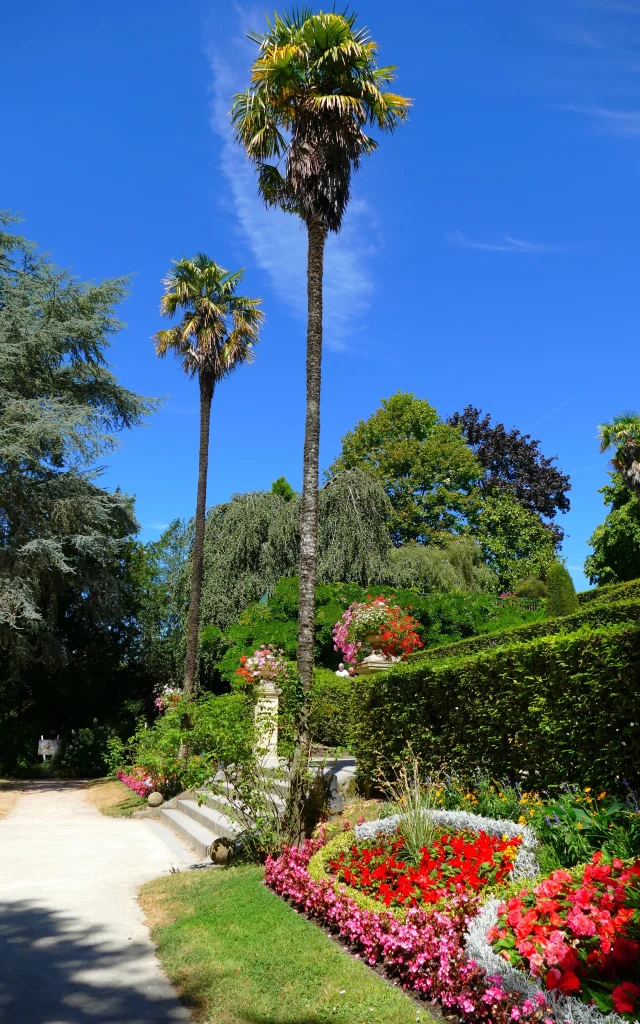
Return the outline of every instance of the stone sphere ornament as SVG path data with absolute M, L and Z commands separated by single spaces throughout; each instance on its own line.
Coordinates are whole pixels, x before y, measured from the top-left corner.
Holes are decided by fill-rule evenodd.
M 233 850 L 231 845 L 223 840 L 218 840 L 212 844 L 210 851 L 210 858 L 213 863 L 220 865 L 226 864 L 233 857 Z
M 147 799 L 148 806 L 153 808 L 161 806 L 164 802 L 164 798 L 160 792 L 155 791 L 150 793 Z

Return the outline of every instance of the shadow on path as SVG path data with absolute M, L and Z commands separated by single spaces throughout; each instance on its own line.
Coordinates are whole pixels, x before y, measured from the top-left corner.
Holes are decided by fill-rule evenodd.
M 0 1023 L 5 1024 L 174 1024 L 190 1020 L 187 1011 L 178 1005 L 168 982 L 149 969 L 156 961 L 149 947 L 131 943 L 122 949 L 115 949 L 98 927 L 90 928 L 68 914 L 58 913 L 30 901 L 0 902 Z

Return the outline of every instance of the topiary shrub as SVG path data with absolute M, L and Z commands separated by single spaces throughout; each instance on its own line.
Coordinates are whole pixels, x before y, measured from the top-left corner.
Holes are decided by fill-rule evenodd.
M 570 615 L 579 610 L 579 604 L 572 578 L 565 566 L 556 561 L 549 569 L 546 575 L 546 585 L 548 593 L 547 612 L 550 617 L 557 616 Z

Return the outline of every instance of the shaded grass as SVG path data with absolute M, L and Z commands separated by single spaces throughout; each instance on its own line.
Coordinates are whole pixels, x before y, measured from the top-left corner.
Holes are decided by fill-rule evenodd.
M 415 1024 L 434 1020 L 416 1002 L 369 970 L 363 963 L 347 954 L 318 927 L 295 912 L 262 884 L 263 870 L 253 865 L 175 875 L 151 882 L 142 889 L 140 901 L 149 921 L 163 967 L 200 1024 L 394 1024 Z
M 0 779 L 0 819 L 7 815 L 17 801 L 20 794 L 21 784 L 17 781 Z
M 100 779 L 89 781 L 87 795 L 90 802 L 106 816 L 129 817 L 136 810 L 143 809 L 146 805 L 146 801 L 134 793 L 119 780 L 111 779 Z

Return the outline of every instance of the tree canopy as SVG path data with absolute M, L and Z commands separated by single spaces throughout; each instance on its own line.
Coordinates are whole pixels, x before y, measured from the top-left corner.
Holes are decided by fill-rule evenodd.
M 510 494 L 525 508 L 551 521 L 558 512 L 567 512 L 570 507 L 568 495 L 571 485 L 568 477 L 554 464 L 556 457 L 546 458 L 539 449 L 540 442 L 514 428 L 508 431 L 502 423 L 492 424 L 490 414 L 482 415 L 482 411 L 470 405 L 461 413 L 455 412 L 447 421 L 453 426 L 460 427 L 465 438 L 484 471 L 479 483 L 484 494 Z M 564 531 L 554 522 L 550 526 L 557 544 L 563 539 Z
M 517 581 L 545 575 L 547 570 L 555 560 L 555 546 L 551 531 L 542 523 L 538 514 L 523 507 L 514 496 L 504 494 L 490 495 L 484 499 L 478 522 L 476 536 L 481 545 L 488 565 L 496 575 L 501 588 L 512 591 Z
M 390 527 L 393 540 L 396 545 L 412 540 L 427 543 L 459 531 L 477 515 L 479 494 L 478 482 L 482 475 L 482 466 L 465 442 L 459 428 L 443 422 L 429 402 L 409 393 L 399 392 L 388 399 L 383 399 L 380 407 L 366 420 L 362 420 L 343 437 L 341 454 L 330 468 L 329 475 L 347 469 L 364 469 L 375 475 L 383 485 L 391 503 Z
M 633 490 L 629 489 L 621 473 L 614 471 L 609 474 L 611 481 L 600 490 L 609 509 L 604 522 L 595 529 L 589 541 L 594 552 L 585 559 L 585 571 L 592 584 L 600 585 L 626 581 L 640 577 L 640 505 Z
M 131 669 L 137 641 L 136 596 L 132 566 L 136 556 L 132 537 L 137 530 L 132 499 L 118 491 L 111 493 L 99 485 L 99 460 L 118 445 L 118 431 L 138 425 L 156 403 L 121 387 L 104 359 L 113 335 L 121 328 L 114 309 L 126 294 L 126 280 L 108 280 L 96 285 L 79 282 L 22 238 L 0 230 L 0 697 L 5 725 L 15 716 L 13 739 L 32 715 L 30 729 L 59 726 L 65 704 L 67 718 L 88 713 L 104 696 L 99 683 L 109 683 L 112 707 L 124 672 Z M 124 688 L 136 695 L 132 679 Z

